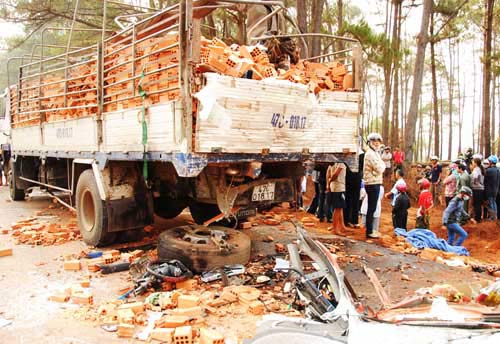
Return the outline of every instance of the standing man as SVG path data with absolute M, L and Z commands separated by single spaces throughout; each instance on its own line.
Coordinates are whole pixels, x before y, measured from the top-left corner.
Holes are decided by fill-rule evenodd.
M 373 232 L 373 216 L 376 209 L 380 192 L 380 188 L 383 182 L 383 175 L 386 165 L 378 153 L 379 148 L 382 143 L 382 138 L 380 134 L 376 133 L 372 133 L 368 135 L 367 140 L 368 148 L 365 154 L 364 163 L 363 178 L 365 182 L 365 188 L 367 196 L 368 205 L 366 219 L 366 238 L 379 238 L 378 234 Z
M 394 173 L 398 170 L 403 171 L 403 164 L 405 159 L 405 155 L 404 151 L 401 151 L 399 146 L 396 146 L 393 154 L 393 158 L 395 166 L 394 169 Z
M 498 159 L 496 156 L 492 155 L 488 157 L 489 166 L 486 169 L 484 181 L 484 192 L 485 198 L 488 203 L 488 219 L 493 221 L 497 221 L 497 212 L 496 195 L 497 197 L 500 181 L 500 172 L 496 166 Z
M 435 205 L 438 201 L 441 205 L 442 203 L 440 196 L 441 183 L 442 179 L 442 167 L 440 163 L 439 165 L 439 158 L 436 156 L 432 156 L 430 160 L 431 160 L 431 192 L 433 196 L 433 200 Z
M 392 157 L 391 148 L 386 146 L 381 156 L 382 159 L 385 164 L 385 169 L 383 177 L 385 182 L 389 182 L 392 171 L 391 172 L 392 161 Z
M 448 232 L 448 244 L 455 246 L 461 246 L 464 241 L 468 235 L 466 231 L 458 223 L 461 218 L 469 218 L 468 214 L 464 212 L 463 204 L 464 200 L 472 195 L 472 190 L 467 187 L 462 187 L 457 195 L 450 202 L 443 214 L 443 229 L 446 228 Z M 458 238 L 455 242 L 455 235 L 458 235 Z M 472 220 L 473 224 L 476 221 Z
M 459 190 L 464 186 L 471 187 L 471 179 L 469 173 L 467 172 L 467 168 L 465 164 L 458 165 L 459 182 L 458 180 L 457 190 Z M 467 199 L 468 200 L 464 200 L 464 209 L 468 214 L 468 206 L 469 200 Z
M 497 220 L 499 226 L 500 224 L 500 184 L 499 186 L 496 199 L 497 207 Z M 496 166 L 500 171 L 500 162 L 497 162 Z
M 470 175 L 471 171 L 471 166 L 473 158 L 473 149 L 469 147 L 466 152 L 464 156 L 464 161 L 466 165 L 467 169 L 467 171 Z

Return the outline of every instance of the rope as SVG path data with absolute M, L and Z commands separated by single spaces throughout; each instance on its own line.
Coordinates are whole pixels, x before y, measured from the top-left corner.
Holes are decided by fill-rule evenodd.
M 141 116 L 142 134 L 143 156 L 143 177 L 147 184 L 148 178 L 148 172 L 147 151 L 148 133 L 147 129 L 146 114 L 146 108 L 145 103 L 147 95 L 146 91 L 142 88 L 142 83 L 145 77 L 144 68 L 141 73 L 141 77 L 138 86 L 138 94 L 142 99 Z

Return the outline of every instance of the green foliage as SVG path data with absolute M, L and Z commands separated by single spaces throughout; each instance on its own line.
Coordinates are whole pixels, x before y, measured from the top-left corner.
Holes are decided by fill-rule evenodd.
M 391 57 L 396 53 L 392 48 L 392 44 L 390 40 L 386 38 L 383 33 L 378 34 L 373 31 L 370 26 L 364 19 L 355 24 L 351 23 L 345 25 L 345 32 L 351 35 L 355 38 L 359 40 L 363 48 L 363 51 L 367 54 L 368 60 L 378 65 L 383 66 L 391 63 Z

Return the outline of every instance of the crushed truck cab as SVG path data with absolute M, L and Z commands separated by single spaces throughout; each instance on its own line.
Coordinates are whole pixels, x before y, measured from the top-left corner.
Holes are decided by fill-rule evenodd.
M 132 24 L 124 25 L 121 31 L 103 35 L 103 40 L 84 48 L 63 47 L 59 55 L 47 57 L 42 43 L 41 59 L 27 60 L 22 57 L 17 81 L 7 92 L 10 123 L 10 142 L 12 150 L 10 182 L 12 200 L 22 200 L 31 187 L 39 186 L 76 211 L 83 238 L 89 245 L 107 245 L 124 233 L 141 228 L 153 221 L 153 214 L 167 218 L 175 217 L 188 206 L 196 223 L 207 223 L 215 219 L 250 216 L 259 208 L 281 202 L 292 202 L 296 200 L 298 180 L 304 173 L 302 163 L 307 160 L 322 164 L 344 161 L 353 171 L 357 171 L 358 133 L 361 97 L 359 79 L 361 69 L 359 43 L 350 39 L 343 39 L 347 48 L 339 52 L 332 51 L 334 44 L 325 45 L 324 54 L 302 60 L 284 70 L 265 53 L 268 36 L 245 39 L 240 45 L 227 46 L 221 39 L 206 36 L 201 24 L 205 16 L 229 2 L 205 1 L 183 1 Z M 262 23 L 286 8 L 274 1 L 275 10 L 262 17 Z M 302 40 L 302 35 L 276 35 L 275 40 Z M 260 6 L 251 1 L 237 0 L 240 6 Z M 342 39 L 329 35 L 318 35 L 317 39 L 326 40 Z M 56 195 L 56 191 L 72 196 L 66 201 Z

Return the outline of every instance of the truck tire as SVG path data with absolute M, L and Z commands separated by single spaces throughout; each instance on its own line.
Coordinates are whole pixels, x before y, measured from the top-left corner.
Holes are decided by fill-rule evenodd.
M 183 201 L 165 197 L 160 197 L 154 200 L 154 211 L 156 215 L 165 219 L 169 219 L 173 218 L 177 216 L 186 208 L 187 204 Z
M 217 205 L 213 204 L 197 202 L 192 202 L 189 206 L 190 213 L 193 219 L 197 224 L 202 225 L 206 221 L 221 213 Z
M 178 259 L 191 270 L 198 273 L 211 270 L 225 265 L 240 264 L 245 264 L 250 260 L 251 244 L 251 239 L 245 234 L 236 230 L 218 226 L 207 227 L 196 225 L 188 225 L 186 226 L 175 227 L 161 233 L 158 240 L 158 257 L 161 262 L 166 262 L 173 259 Z M 228 236 L 227 243 L 231 246 L 231 250 L 221 250 L 210 238 L 210 230 L 224 231 Z M 185 234 L 200 238 L 206 238 L 206 241 L 197 243 L 185 238 Z
M 10 163 L 10 167 L 9 176 L 7 181 L 9 184 L 10 198 L 14 201 L 23 201 L 25 198 L 25 191 L 22 189 L 17 188 L 15 169 L 15 164 L 12 160 Z
M 78 223 L 83 240 L 87 245 L 94 246 L 103 246 L 111 243 L 115 240 L 116 233 L 110 233 L 107 231 L 108 223 L 107 213 L 105 208 L 105 204 L 100 197 L 97 184 L 92 170 L 86 170 L 79 176 L 76 192 L 76 203 Z

